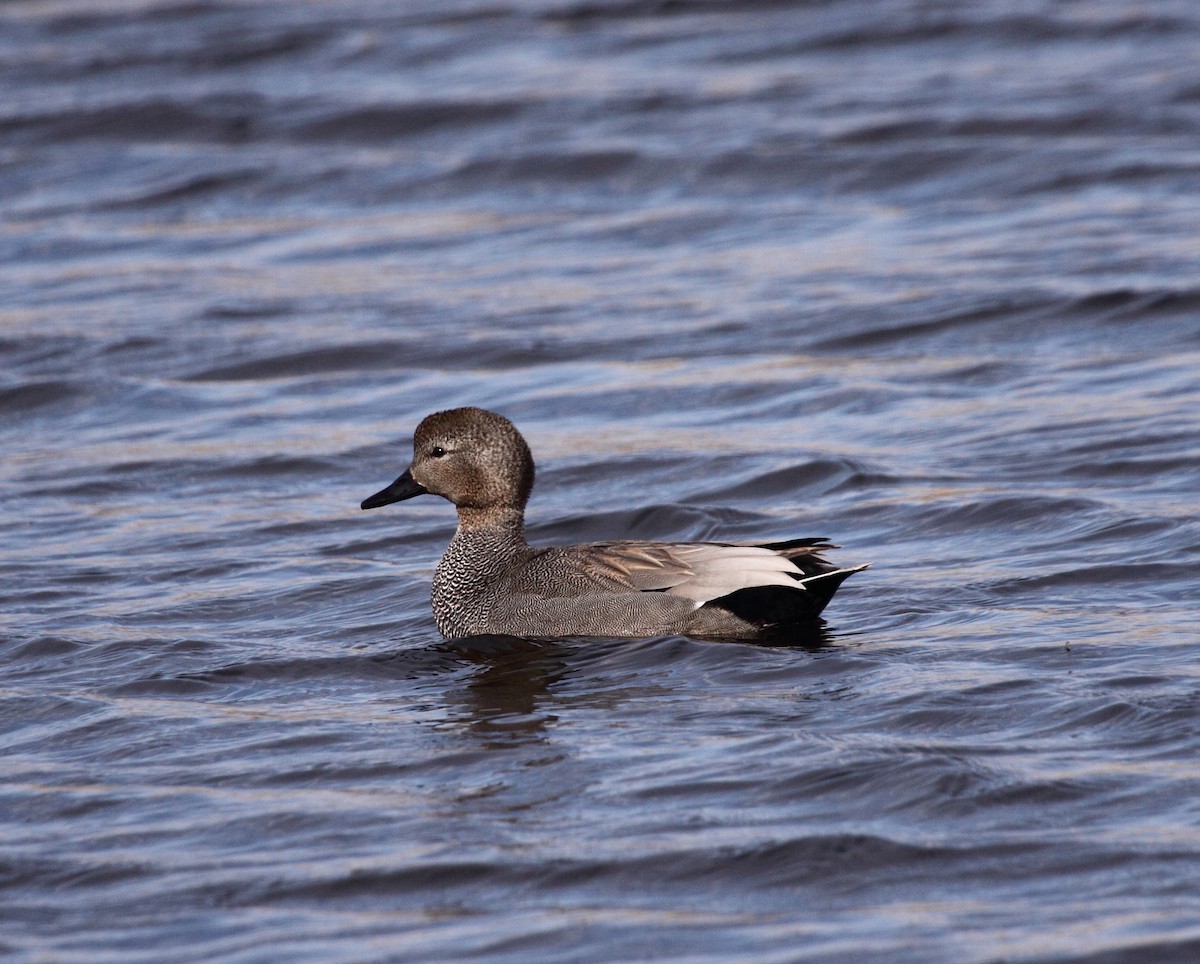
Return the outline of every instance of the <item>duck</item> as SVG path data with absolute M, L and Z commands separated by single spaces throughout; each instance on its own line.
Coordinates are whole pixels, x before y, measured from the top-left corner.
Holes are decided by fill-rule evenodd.
M 843 581 L 867 565 L 840 568 L 824 560 L 824 552 L 838 547 L 821 537 L 771 542 L 669 542 L 624 540 L 543 547 L 530 546 L 525 535 L 525 513 L 535 480 L 535 465 L 528 442 L 504 415 L 478 407 L 461 407 L 429 414 L 415 428 L 411 464 L 394 482 L 360 502 L 364 511 L 430 494 L 449 500 L 457 510 L 458 526 L 435 570 L 430 593 L 436 627 L 447 641 L 476 636 L 645 638 L 678 635 L 703 639 L 752 640 L 812 627 Z

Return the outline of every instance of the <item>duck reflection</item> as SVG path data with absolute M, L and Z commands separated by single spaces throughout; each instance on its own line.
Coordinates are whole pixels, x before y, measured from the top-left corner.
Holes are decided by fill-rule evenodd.
M 578 639 L 529 638 L 488 634 L 449 641 L 437 649 L 460 665 L 470 663 L 478 669 L 447 695 L 461 704 L 462 713 L 456 716 L 455 725 L 483 740 L 486 748 L 547 742 L 548 732 L 559 719 L 556 710 L 561 694 L 553 692 L 552 686 L 586 665 L 601 679 L 607 678 L 601 664 L 618 657 L 625 673 L 647 653 L 656 653 L 651 662 L 661 659 L 664 647 L 711 645 L 682 637 L 667 637 L 644 641 L 640 657 L 626 640 L 588 640 L 581 651 Z M 821 624 L 803 633 L 791 632 L 764 635 L 759 641 L 726 644 L 767 649 L 795 649 L 812 653 L 835 647 L 837 639 Z M 663 686 L 652 677 L 637 674 L 620 686 L 603 685 L 590 695 L 576 692 L 574 706 L 595 702 L 609 710 L 624 699 L 659 695 Z
M 448 642 L 441 648 L 458 659 L 474 664 L 479 668 L 454 695 L 460 698 L 464 712 L 459 722 L 473 735 L 482 739 L 486 748 L 505 747 L 534 742 L 544 742 L 547 728 L 558 719 L 548 708 L 551 704 L 550 687 L 565 675 L 566 667 L 560 643 L 554 640 L 501 636 L 475 636 Z

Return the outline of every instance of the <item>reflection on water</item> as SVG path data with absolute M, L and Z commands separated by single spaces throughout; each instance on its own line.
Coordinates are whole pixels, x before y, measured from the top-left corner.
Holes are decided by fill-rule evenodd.
M 566 665 L 554 653 L 555 643 L 509 637 L 475 637 L 447 644 L 447 650 L 478 668 L 460 689 L 447 695 L 455 700 L 460 712 L 455 721 L 464 731 L 479 739 L 486 749 L 499 749 L 510 746 L 545 741 L 546 732 L 556 721 L 550 689 L 566 672 Z

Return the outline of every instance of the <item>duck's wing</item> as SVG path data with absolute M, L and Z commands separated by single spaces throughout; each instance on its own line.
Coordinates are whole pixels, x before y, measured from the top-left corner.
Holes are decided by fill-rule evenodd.
M 559 549 L 591 581 L 604 588 L 662 592 L 691 599 L 699 606 L 743 589 L 773 586 L 804 590 L 806 583 L 843 571 L 821 559 L 819 551 L 836 547 L 821 539 L 803 539 L 771 544 L 613 542 L 571 546 Z

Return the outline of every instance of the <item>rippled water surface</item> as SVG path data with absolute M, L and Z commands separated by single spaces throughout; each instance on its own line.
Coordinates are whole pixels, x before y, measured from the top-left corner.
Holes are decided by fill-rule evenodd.
M 1200 955 L 1200 662 L 1197 658 L 1200 460 L 1200 12 L 1191 1 L 765 2 L 144 2 L 14 2 L 0 7 L 0 632 L 0 948 L 25 960 L 537 959 L 1191 960 Z M 684 640 L 439 640 L 428 609 L 428 581 L 454 523 L 450 507 L 432 497 L 365 514 L 357 503 L 399 473 L 420 416 L 463 403 L 502 410 L 527 433 L 540 466 L 530 521 L 533 540 L 832 537 L 841 562 L 873 564 L 840 590 L 821 628 L 789 647 Z

